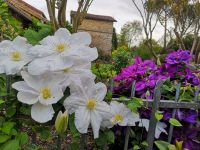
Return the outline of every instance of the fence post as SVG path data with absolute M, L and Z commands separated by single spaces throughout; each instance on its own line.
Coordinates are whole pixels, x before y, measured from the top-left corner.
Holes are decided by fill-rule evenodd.
M 197 103 L 198 101 L 198 96 L 200 89 L 200 85 L 198 85 L 196 91 L 195 89 L 195 93 L 194 102 Z
M 180 93 L 181 83 L 179 83 L 176 88 L 176 92 L 175 101 L 176 103 L 179 99 Z M 172 125 L 170 125 L 168 138 L 168 142 L 171 143 L 173 132 L 173 130 L 174 126 Z M 175 118 L 176 113 L 176 109 L 173 109 L 172 116 L 172 118 Z
M 131 129 L 132 128 L 128 126 L 126 131 L 125 138 L 124 150 L 128 150 L 129 138 Z M 132 82 L 131 93 L 131 98 L 135 96 L 135 87 L 136 81 L 134 81 Z
M 152 110 L 151 116 L 149 124 L 149 128 L 147 138 L 148 148 L 147 146 L 146 150 L 152 150 L 153 148 L 155 133 L 157 123 L 157 119 L 155 117 L 155 113 L 157 110 L 158 109 L 161 96 L 161 89 L 164 82 L 165 81 L 161 80 L 157 82 L 154 92 L 154 96 Z

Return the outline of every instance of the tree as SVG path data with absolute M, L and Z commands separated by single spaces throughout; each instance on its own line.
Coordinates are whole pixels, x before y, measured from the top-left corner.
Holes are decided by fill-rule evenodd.
M 80 26 L 83 20 L 87 14 L 87 12 L 89 8 L 93 1 L 94 0 L 78 0 L 78 3 L 79 5 L 75 15 L 73 19 L 73 32 L 77 32 L 79 24 Z
M 150 51 L 153 57 L 157 62 L 159 58 L 155 52 L 153 48 L 153 32 L 155 28 L 157 25 L 159 19 L 158 18 L 159 14 L 160 14 L 162 9 L 157 9 L 160 7 L 155 7 L 155 0 L 140 0 L 140 2 L 136 1 L 137 0 L 132 0 L 132 1 L 134 5 L 138 11 L 142 19 L 142 24 L 146 38 L 148 48 Z M 141 6 L 143 7 L 140 7 Z M 158 13 L 155 13 L 156 12 Z
M 136 44 L 141 37 L 142 33 L 142 25 L 140 21 L 134 20 L 136 21 L 131 22 L 127 22 L 126 25 L 125 23 L 121 29 L 121 38 L 124 43 L 127 43 L 128 47 L 130 47 L 134 44 Z
M 150 59 L 152 58 L 152 54 L 149 50 L 148 42 L 145 38 L 144 40 L 139 43 L 139 44 L 135 49 L 137 54 L 139 55 L 144 59 Z M 162 48 L 153 38 L 152 40 L 152 46 L 156 54 L 159 54 Z
M 116 30 L 114 27 L 113 29 L 112 42 L 112 49 L 115 50 L 118 48 L 118 41 L 117 37 Z
M 67 0 L 46 0 L 46 2 L 48 10 L 50 21 L 52 25 L 54 31 L 61 27 L 66 27 L 66 14 Z M 93 1 L 94 0 L 78 0 L 78 7 L 76 15 L 74 16 L 73 31 L 73 32 L 77 32 L 78 27 L 81 23 L 86 15 L 88 10 L 90 6 Z M 57 15 L 57 19 L 56 16 L 56 12 L 58 12 Z

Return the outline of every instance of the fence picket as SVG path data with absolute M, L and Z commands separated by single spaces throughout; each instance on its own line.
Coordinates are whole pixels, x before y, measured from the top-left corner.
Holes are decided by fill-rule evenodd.
M 175 102 L 178 102 L 180 95 L 180 93 L 181 83 L 179 83 L 176 88 L 176 91 Z M 173 130 L 174 126 L 172 125 L 170 125 L 168 138 L 168 142 L 171 143 L 173 132 Z M 175 109 L 177 108 L 173 109 L 172 116 L 172 118 L 175 118 L 176 112 L 177 109 Z
M 130 135 L 131 127 L 128 126 L 126 131 L 125 138 L 124 150 L 128 150 L 129 137 Z M 131 98 L 135 96 L 135 87 L 136 81 L 134 81 L 132 82 L 131 93 Z

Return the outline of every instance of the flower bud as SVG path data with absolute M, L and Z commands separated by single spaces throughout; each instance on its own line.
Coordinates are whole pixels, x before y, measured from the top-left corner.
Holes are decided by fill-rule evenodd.
M 68 121 L 69 115 L 67 110 L 63 113 L 60 111 L 57 116 L 55 123 L 56 132 L 59 134 L 60 134 L 64 133 L 67 129 L 68 125 Z
M 148 98 L 149 98 L 150 95 L 150 91 L 148 89 L 145 94 L 145 97 Z

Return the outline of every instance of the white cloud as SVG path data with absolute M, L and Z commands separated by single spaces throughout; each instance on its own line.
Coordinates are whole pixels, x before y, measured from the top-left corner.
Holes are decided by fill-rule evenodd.
M 138 12 L 134 6 L 132 2 L 132 0 L 94 0 L 89 10 L 89 13 L 97 14 L 102 15 L 106 15 L 114 17 L 117 21 L 114 25 L 116 28 L 118 33 L 119 33 L 121 28 L 127 21 L 140 20 L 141 20 L 140 16 Z M 39 9 L 43 11 L 48 18 L 48 16 L 47 9 L 45 0 L 23 0 L 30 4 Z M 70 11 L 72 10 L 76 10 L 78 6 L 77 0 L 68 0 L 67 11 L 67 20 L 70 20 Z M 158 26 L 155 30 L 154 34 L 154 38 L 158 40 L 163 34 L 163 31 L 162 26 Z

